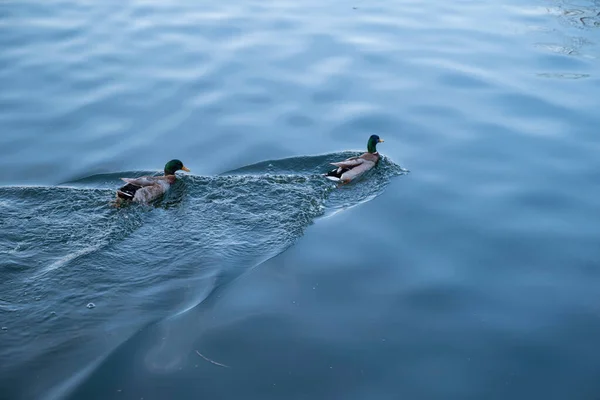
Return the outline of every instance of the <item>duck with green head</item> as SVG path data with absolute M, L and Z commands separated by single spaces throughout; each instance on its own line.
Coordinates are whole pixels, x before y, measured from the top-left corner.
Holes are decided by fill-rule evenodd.
M 144 176 L 137 178 L 121 178 L 126 184 L 117 190 L 117 201 L 131 201 L 146 204 L 156 199 L 165 193 L 169 188 L 177 179 L 175 173 L 180 170 L 191 172 L 183 164 L 180 160 L 175 159 L 168 162 L 165 166 L 163 176 Z
M 378 163 L 380 156 L 376 147 L 378 143 L 385 142 L 377 135 L 371 135 L 368 140 L 367 145 L 367 152 L 366 152 L 359 156 L 349 158 L 343 161 L 332 163 L 331 164 L 337 167 L 326 174 L 326 177 L 331 180 L 341 182 L 345 184 L 350 182 L 356 178 L 374 167 Z

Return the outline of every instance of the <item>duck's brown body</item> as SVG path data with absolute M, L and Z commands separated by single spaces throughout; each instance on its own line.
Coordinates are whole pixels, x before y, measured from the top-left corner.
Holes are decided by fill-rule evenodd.
M 349 158 L 343 161 L 332 163 L 331 164 L 339 168 L 330 171 L 327 175 L 328 177 L 337 178 L 343 183 L 348 183 L 374 167 L 380 159 L 380 156 L 378 152 L 371 153 L 367 152 L 359 156 Z
M 166 176 L 158 176 L 154 177 L 150 176 L 146 176 L 138 178 L 120 178 L 127 184 L 117 190 L 117 199 L 128 200 L 135 202 L 146 204 L 156 199 L 165 193 L 176 180 L 175 175 L 168 175 Z

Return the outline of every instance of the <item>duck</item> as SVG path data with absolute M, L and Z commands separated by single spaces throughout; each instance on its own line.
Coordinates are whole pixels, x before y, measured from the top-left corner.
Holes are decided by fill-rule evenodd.
M 376 145 L 385 141 L 378 136 L 374 134 L 369 137 L 367 144 L 367 152 L 366 152 L 359 156 L 352 157 L 342 161 L 332 163 L 330 164 L 338 167 L 325 174 L 326 178 L 330 180 L 347 184 L 361 175 L 375 167 L 380 158 Z
M 179 159 L 175 159 L 166 163 L 163 176 L 144 176 L 136 178 L 119 178 L 127 183 L 117 190 L 117 203 L 126 202 L 133 202 L 147 204 L 164 194 L 177 179 L 175 173 L 180 170 L 191 172 Z

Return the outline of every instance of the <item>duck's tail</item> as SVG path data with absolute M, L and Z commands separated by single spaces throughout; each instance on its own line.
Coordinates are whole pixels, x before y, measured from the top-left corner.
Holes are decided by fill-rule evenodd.
M 350 169 L 346 168 L 338 167 L 324 174 L 326 178 L 335 182 L 340 182 L 341 180 L 341 176 Z
M 137 190 L 138 190 L 142 187 L 131 183 L 128 183 L 117 190 L 117 197 L 124 200 L 133 200 L 134 197 Z

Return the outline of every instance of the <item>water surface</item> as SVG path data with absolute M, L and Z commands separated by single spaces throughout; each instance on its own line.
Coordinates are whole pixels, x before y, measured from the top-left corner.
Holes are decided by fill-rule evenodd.
M 5 399 L 176 399 L 209 398 L 311 399 L 484 398 L 597 399 L 600 393 L 599 223 L 600 172 L 598 46 L 600 3 L 588 0 L 374 2 L 236 2 L 228 4 L 135 0 L 122 5 L 111 2 L 3 1 L 0 8 L 0 322 L 0 392 Z M 156 173 L 171 158 L 180 158 L 191 170 L 156 205 L 119 208 L 110 207 L 120 177 Z M 363 151 L 372 132 L 386 139 L 378 148 L 385 157 L 376 170 L 357 183 L 340 188 L 320 176 L 331 162 Z

